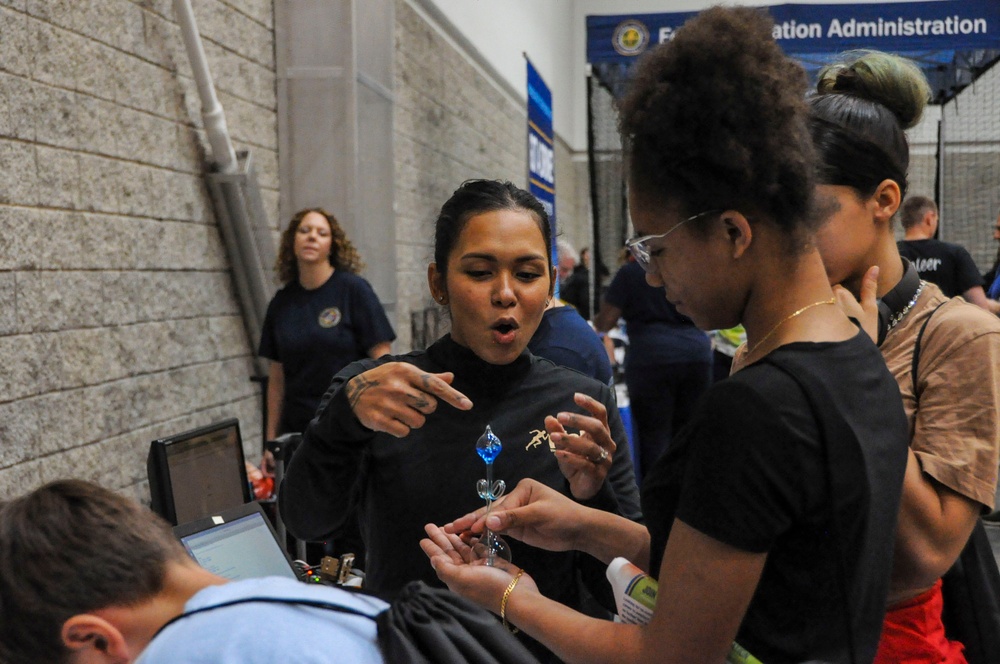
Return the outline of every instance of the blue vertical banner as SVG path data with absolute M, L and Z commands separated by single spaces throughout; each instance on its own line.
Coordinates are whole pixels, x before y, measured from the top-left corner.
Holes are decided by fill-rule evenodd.
M 553 239 L 556 235 L 555 186 L 555 158 L 551 91 L 526 56 L 527 70 L 527 108 L 528 172 L 529 190 L 541 203 L 549 215 Z M 557 263 L 555 241 L 552 250 L 552 265 Z

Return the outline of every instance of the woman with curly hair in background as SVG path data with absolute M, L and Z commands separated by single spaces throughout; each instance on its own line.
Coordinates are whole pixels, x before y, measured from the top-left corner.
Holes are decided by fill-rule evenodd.
M 279 279 L 284 285 L 269 304 L 262 330 L 259 355 L 271 359 L 268 378 L 266 435 L 269 441 L 286 432 L 302 432 L 314 416 L 320 401 L 334 374 L 351 362 L 366 357 L 377 358 L 389 352 L 395 334 L 375 293 L 368 282 L 359 275 L 365 264 L 333 215 L 320 208 L 309 208 L 296 213 L 282 234 L 276 267 Z M 271 460 L 266 458 L 264 465 L 269 467 Z
M 721 662 L 733 654 L 736 661 L 866 663 L 874 656 L 885 608 L 894 532 L 906 459 L 906 425 L 898 389 L 873 343 L 837 306 L 813 236 L 819 220 L 811 213 L 814 156 L 807 128 L 804 74 L 771 39 L 772 21 L 759 9 L 715 7 L 698 15 L 640 63 L 621 107 L 621 128 L 628 155 L 630 210 L 637 237 L 627 242 L 651 285 L 664 287 L 666 298 L 704 330 L 744 325 L 748 341 L 742 369 L 710 387 L 669 449 L 654 466 L 641 491 L 645 526 L 576 505 L 532 481 L 522 481 L 487 519 L 481 509 L 441 528 L 428 523 L 422 545 L 437 573 L 453 590 L 495 611 L 570 662 Z M 621 555 L 659 579 L 658 598 L 649 624 L 597 622 L 539 595 L 529 574 L 543 576 L 546 570 L 477 565 L 467 545 L 484 526 L 523 541 L 555 550 L 580 549 L 607 563 Z

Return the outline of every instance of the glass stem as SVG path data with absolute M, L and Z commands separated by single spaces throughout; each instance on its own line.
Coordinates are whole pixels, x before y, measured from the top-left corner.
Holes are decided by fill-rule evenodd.
M 484 533 L 487 550 L 487 555 L 486 566 L 494 566 L 495 556 L 495 548 L 492 531 L 486 526 Z M 493 463 L 486 464 L 487 474 L 487 503 L 486 518 L 489 517 L 493 500 Z

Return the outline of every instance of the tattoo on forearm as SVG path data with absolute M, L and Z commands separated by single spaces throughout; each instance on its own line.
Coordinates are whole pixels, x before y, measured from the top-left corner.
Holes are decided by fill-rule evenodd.
M 354 409 L 363 394 L 369 389 L 379 385 L 378 380 L 369 380 L 362 374 L 349 381 L 346 387 L 347 393 L 347 397 L 350 407 Z

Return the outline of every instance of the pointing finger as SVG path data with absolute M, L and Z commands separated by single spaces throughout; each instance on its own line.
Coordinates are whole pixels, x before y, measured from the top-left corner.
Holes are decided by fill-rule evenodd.
M 429 394 L 437 397 L 456 408 L 460 410 L 470 410 L 473 405 L 470 399 L 456 389 L 452 388 L 450 384 L 454 376 L 450 373 L 435 374 L 422 372 L 419 377 L 421 389 Z

